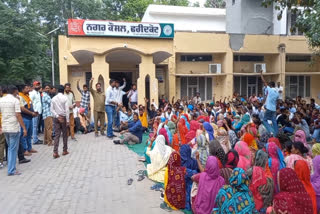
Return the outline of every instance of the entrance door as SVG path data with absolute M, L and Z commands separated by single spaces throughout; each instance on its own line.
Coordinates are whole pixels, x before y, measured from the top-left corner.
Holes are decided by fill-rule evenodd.
M 191 100 L 196 94 L 197 90 L 197 86 L 189 86 L 188 89 L 188 96 Z
M 256 94 L 256 90 L 257 86 L 255 84 L 251 84 L 249 85 L 248 86 L 248 97 L 253 96 L 251 95 Z

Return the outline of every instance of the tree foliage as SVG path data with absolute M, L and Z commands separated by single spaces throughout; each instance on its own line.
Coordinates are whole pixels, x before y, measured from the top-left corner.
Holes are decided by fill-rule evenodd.
M 206 0 L 206 3 L 204 5 L 205 7 L 210 8 L 224 8 L 226 7 L 226 3 L 225 0 Z
M 40 26 L 34 19 L 35 14 L 29 9 L 24 7 L 23 2 L 16 2 L 12 1 L 10 2 L 0 2 L 0 58 L 0 84 L 6 84 L 13 83 L 18 84 L 30 82 L 35 78 L 42 76 L 44 80 L 46 80 L 48 71 L 50 70 L 50 58 L 46 53 L 48 46 L 43 43 L 36 32 L 40 32 Z
M 45 82 L 50 82 L 51 74 L 50 37 L 44 38 L 37 33 L 45 34 L 60 26 L 60 30 L 53 34 L 54 40 L 55 70 L 57 83 L 58 81 L 58 73 L 59 67 L 58 60 L 58 45 L 57 40 L 58 34 L 67 34 L 67 19 L 72 18 L 88 19 L 111 20 L 141 21 L 145 11 L 149 4 L 160 4 L 184 6 L 188 6 L 189 0 L 0 0 L 0 84 L 15 83 L 13 84 L 28 83 L 36 79 Z
M 266 7 L 273 6 L 279 11 L 278 15 L 278 19 L 282 19 L 284 8 L 290 8 L 291 12 L 297 15 L 296 27 L 301 31 L 305 33 L 305 35 L 308 39 L 311 48 L 312 48 L 317 52 L 319 52 L 320 44 L 320 5 L 320 0 L 264 0 L 262 5 Z

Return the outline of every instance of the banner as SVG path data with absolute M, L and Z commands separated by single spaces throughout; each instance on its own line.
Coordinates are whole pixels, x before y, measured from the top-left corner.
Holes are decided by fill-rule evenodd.
M 68 19 L 68 36 L 98 36 L 121 37 L 130 37 L 153 38 L 174 38 L 174 25 L 165 23 L 142 23 L 126 22 L 108 21 L 90 20 L 72 19 Z

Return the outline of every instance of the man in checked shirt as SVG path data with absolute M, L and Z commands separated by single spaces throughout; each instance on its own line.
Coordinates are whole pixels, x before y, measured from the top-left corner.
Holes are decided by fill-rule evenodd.
M 81 96 L 81 100 L 80 107 L 85 109 L 85 115 L 89 116 L 88 115 L 88 114 L 90 110 L 90 90 L 89 92 L 88 87 L 85 83 L 83 86 L 83 90 L 80 89 L 79 84 L 79 79 L 77 82 L 77 90 L 80 92 Z

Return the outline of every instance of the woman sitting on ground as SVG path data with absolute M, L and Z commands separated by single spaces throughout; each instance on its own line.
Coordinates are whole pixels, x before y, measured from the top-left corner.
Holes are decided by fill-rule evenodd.
M 292 144 L 292 148 L 291 153 L 286 159 L 286 166 L 289 168 L 294 169 L 294 165 L 295 161 L 299 160 L 303 160 L 306 161 L 311 172 L 312 174 L 313 172 L 313 167 L 312 160 L 309 156 L 305 155 L 308 153 L 308 149 L 306 148 L 302 142 L 293 142 Z
M 224 178 L 225 182 L 225 184 L 229 185 L 229 180 L 231 175 L 234 168 L 236 168 L 239 161 L 239 156 L 236 150 L 232 149 L 226 154 L 224 164 L 224 166 L 220 171 L 221 176 Z
M 230 185 L 226 185 L 221 188 L 216 198 L 216 208 L 212 209 L 214 214 L 233 213 L 241 214 L 254 213 L 258 213 L 256 209 L 255 210 L 255 205 L 254 200 L 252 194 L 249 189 L 249 179 L 244 170 L 240 168 L 235 168 L 231 176 L 229 181 Z
M 205 171 L 196 175 L 193 176 L 192 179 L 194 182 L 198 183 L 198 191 L 193 205 L 193 209 L 194 213 L 201 214 L 210 214 L 215 206 L 215 200 L 219 190 L 225 183 L 224 179 L 220 176 L 220 172 L 217 158 L 213 156 L 209 156 L 206 164 Z

